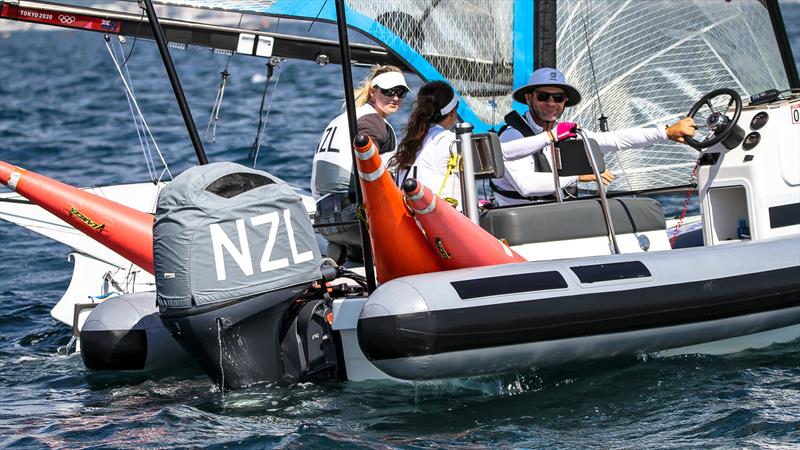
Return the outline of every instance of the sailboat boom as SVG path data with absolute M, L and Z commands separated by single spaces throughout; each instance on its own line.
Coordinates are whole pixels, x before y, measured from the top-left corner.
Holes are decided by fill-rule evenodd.
M 341 64 L 338 41 L 310 37 L 251 30 L 241 28 L 200 23 L 164 18 L 158 18 L 169 44 L 210 48 L 217 52 L 242 54 L 252 56 L 268 57 L 273 56 L 289 59 Z M 130 13 L 46 2 L 22 0 L 17 2 L 11 1 L 0 1 L 0 18 L 66 28 L 72 28 L 153 40 L 153 35 L 146 17 Z M 389 64 L 397 66 L 406 71 L 412 71 L 404 62 L 379 45 L 349 44 L 352 64 L 367 66 L 375 64 Z M 269 43 L 272 52 L 265 55 L 258 42 Z

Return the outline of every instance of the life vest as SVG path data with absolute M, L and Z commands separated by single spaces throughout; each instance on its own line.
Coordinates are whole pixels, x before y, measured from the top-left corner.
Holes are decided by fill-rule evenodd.
M 315 152 L 311 180 L 311 191 L 315 198 L 328 193 L 337 192 L 347 192 L 351 185 L 353 163 L 349 133 L 349 123 L 346 111 L 334 118 L 326 127 Z M 378 114 L 371 104 L 366 104 L 356 108 L 356 121 L 367 114 Z M 394 141 L 394 130 L 388 122 L 384 120 L 386 124 L 392 141 Z M 388 154 L 381 154 L 386 159 Z

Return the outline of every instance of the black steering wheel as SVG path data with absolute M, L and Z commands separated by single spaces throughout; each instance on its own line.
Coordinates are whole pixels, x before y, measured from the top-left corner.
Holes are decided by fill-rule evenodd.
M 712 146 L 724 140 L 732 133 L 736 126 L 742 110 L 742 101 L 740 96 L 736 91 L 726 88 L 722 88 L 713 91 L 705 95 L 696 103 L 692 107 L 686 117 L 693 118 L 706 105 L 711 112 L 706 119 L 704 126 L 708 128 L 709 132 L 705 138 L 699 141 L 691 137 L 685 137 L 685 143 L 698 150 L 701 150 Z M 730 99 L 724 111 L 715 111 L 712 101 L 721 96 L 728 96 Z M 732 118 L 728 118 L 725 113 L 733 105 L 735 105 Z M 703 125 L 698 125 L 698 127 L 703 127 Z

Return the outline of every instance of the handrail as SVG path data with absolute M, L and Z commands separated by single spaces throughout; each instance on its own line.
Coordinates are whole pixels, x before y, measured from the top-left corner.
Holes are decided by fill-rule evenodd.
M 601 202 L 602 210 L 606 224 L 607 232 L 611 248 L 614 254 L 619 254 L 620 252 L 613 225 L 609 208 L 608 200 L 605 193 L 605 187 L 599 171 L 597 162 L 592 151 L 588 136 L 584 130 L 577 128 L 576 133 L 582 138 L 584 147 L 587 157 L 591 164 L 594 176 L 596 177 Z

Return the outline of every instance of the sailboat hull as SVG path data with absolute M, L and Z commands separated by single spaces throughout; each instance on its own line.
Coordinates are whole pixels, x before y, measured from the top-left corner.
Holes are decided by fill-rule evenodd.
M 161 322 L 155 302 L 155 292 L 144 292 L 121 295 L 104 300 L 91 309 L 80 331 L 81 358 L 87 368 L 98 371 L 117 370 L 143 371 L 186 368 L 194 366 L 194 361 L 186 351 L 175 341 Z

